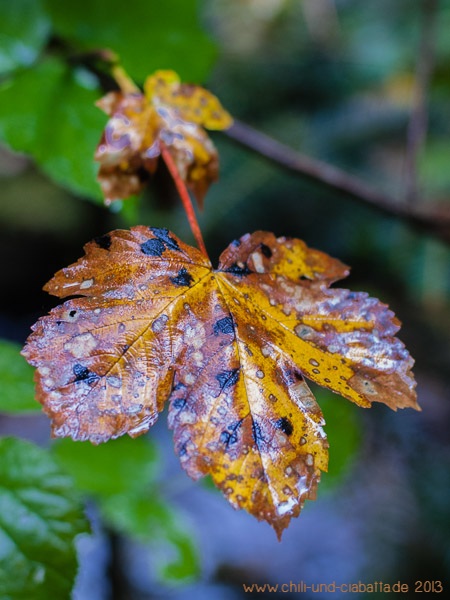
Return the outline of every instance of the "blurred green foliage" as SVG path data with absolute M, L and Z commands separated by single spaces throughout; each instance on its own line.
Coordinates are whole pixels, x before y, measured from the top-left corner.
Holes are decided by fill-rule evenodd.
M 40 406 L 34 397 L 33 370 L 28 364 L 20 355 L 21 345 L 0 339 L 0 380 L 1 384 L 0 401 L 0 412 L 11 413 L 16 413 L 34 411 L 40 410 Z
M 81 68 L 71 69 L 54 56 L 41 61 L 35 68 L 18 73 L 15 77 L 3 83 L 0 95 L 0 137 L 15 150 L 31 154 L 44 171 L 58 183 L 78 194 L 101 201 L 100 191 L 96 181 L 96 166 L 92 159 L 92 150 L 98 141 L 105 120 L 94 104 L 99 95 L 95 78 Z
M 77 568 L 77 559 L 74 544 L 74 536 L 90 530 L 84 515 L 79 493 L 74 489 L 71 479 L 61 471 L 46 451 L 18 438 L 0 438 L 0 598 L 46 600 L 50 597 L 69 600 Z
M 29 66 L 36 60 L 47 41 L 50 31 L 50 19 L 43 9 L 43 4 L 41 0 L 18 0 L 14 3 L 2 2 L 0 9 L 0 74 L 11 72 L 18 68 Z
M 77 488 L 97 500 L 101 513 L 106 524 L 119 533 L 128 535 L 142 542 L 151 543 L 154 550 L 154 558 L 159 575 L 172 581 L 191 579 L 199 573 L 199 563 L 193 540 L 179 513 L 174 510 L 158 490 L 161 486 L 161 459 L 158 455 L 155 447 L 149 439 L 142 437 L 133 440 L 126 436 L 95 447 L 89 442 L 74 442 L 68 439 L 58 441 L 52 445 L 52 452 L 62 467 L 74 478 Z
M 121 63 L 132 78 L 138 81 L 143 81 L 149 73 L 157 69 L 175 69 L 183 79 L 198 82 L 203 80 L 209 72 L 216 53 L 214 44 L 199 23 L 197 0 L 166 0 L 162 2 L 152 2 L 137 0 L 128 3 L 120 0 L 81 0 L 69 3 L 62 3 L 58 0 L 45 0 L 46 10 L 52 21 L 55 33 L 76 52 L 90 52 L 94 49 L 111 49 L 120 56 Z

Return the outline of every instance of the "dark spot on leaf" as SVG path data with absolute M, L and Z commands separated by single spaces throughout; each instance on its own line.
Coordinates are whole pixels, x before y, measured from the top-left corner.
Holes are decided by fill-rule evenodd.
M 94 238 L 94 242 L 101 248 L 107 250 L 109 250 L 111 245 L 111 236 L 107 234 L 105 235 Z
M 220 441 L 226 445 L 227 447 L 237 442 L 238 440 L 237 432 L 242 423 L 242 419 L 228 426 L 227 430 L 223 431 L 220 435 Z
M 181 445 L 178 450 L 178 455 L 181 457 L 187 454 L 186 444 Z
M 287 436 L 290 436 L 293 432 L 293 428 L 292 424 L 288 418 L 284 417 L 282 417 L 275 422 L 274 425 L 277 429 L 279 429 L 284 432 Z
M 237 440 L 237 436 L 233 433 L 231 433 L 227 431 L 223 431 L 220 435 L 220 442 L 225 443 L 226 447 L 227 446 L 236 442 Z
M 69 317 L 73 318 L 76 314 L 78 312 L 75 310 L 71 310 L 69 313 Z
M 234 247 L 239 247 L 241 245 L 241 241 L 238 239 L 236 239 L 232 241 L 231 244 Z
M 301 372 L 294 369 L 289 369 L 284 372 L 284 374 L 286 378 L 287 384 L 290 385 L 297 383 L 295 382 L 300 382 L 304 381 L 303 374 L 302 376 Z
M 219 335 L 219 333 L 226 334 L 234 334 L 234 328 L 233 319 L 230 317 L 224 317 L 216 322 L 213 327 L 213 331 L 215 336 Z
M 239 377 L 239 373 L 240 369 L 239 368 L 231 370 L 222 372 L 217 375 L 216 378 L 220 385 L 220 391 L 222 392 L 233 386 L 238 381 Z
M 300 274 L 299 279 L 303 281 L 306 280 L 310 280 L 310 278 L 305 275 L 301 275 Z
M 179 286 L 185 286 L 189 287 L 192 282 L 194 281 L 192 277 L 188 271 L 184 267 L 179 270 L 178 275 L 174 277 L 170 277 L 170 280 L 175 284 Z
M 224 270 L 226 272 L 234 275 L 241 276 L 245 276 L 251 274 L 252 272 L 248 267 L 246 264 L 240 267 L 237 263 L 233 263 L 230 267 Z
M 182 409 L 186 404 L 186 399 L 184 398 L 178 398 L 173 401 L 173 407 L 176 409 Z
M 171 250 L 180 251 L 179 245 L 175 239 L 169 235 L 169 230 L 166 228 L 150 228 L 150 230 L 155 236 L 158 239 L 164 244 L 166 248 Z
M 260 448 L 260 444 L 264 442 L 265 441 L 259 423 L 255 420 L 253 418 L 252 425 L 252 435 L 255 442 L 258 447 L 259 448 Z
M 267 245 L 262 243 L 260 246 L 261 251 L 263 255 L 267 258 L 271 258 L 273 253 L 272 254 L 272 250 Z
M 99 378 L 99 376 L 91 371 L 86 367 L 78 363 L 73 366 L 73 372 L 75 376 L 75 382 L 86 381 L 90 385 L 94 384 Z
M 164 252 L 166 248 L 165 244 L 160 240 L 155 238 L 146 241 L 140 245 L 142 252 L 146 255 L 151 256 L 155 256 L 160 257 Z

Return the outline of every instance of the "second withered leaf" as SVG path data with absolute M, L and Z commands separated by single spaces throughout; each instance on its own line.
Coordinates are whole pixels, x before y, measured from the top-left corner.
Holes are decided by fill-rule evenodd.
M 204 129 L 219 130 L 231 127 L 232 118 L 212 93 L 197 85 L 181 83 L 179 76 L 173 71 L 160 69 L 146 79 L 143 94 L 137 88 L 111 92 L 100 99 L 96 104 L 110 116 L 94 156 L 100 164 L 98 177 L 106 203 L 126 198 L 141 191 L 156 168 L 164 146 L 170 154 L 181 178 L 192 191 L 202 208 L 204 196 L 210 184 L 218 179 L 218 152 Z

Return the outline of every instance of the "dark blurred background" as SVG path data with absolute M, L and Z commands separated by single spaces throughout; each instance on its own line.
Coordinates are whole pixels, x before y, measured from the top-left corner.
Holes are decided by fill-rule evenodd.
M 70 3 L 43 2 L 41 19 L 31 19 L 26 38 L 39 41 L 16 57 L 5 42 L 0 61 L 4 67 L 0 97 L 0 185 L 0 246 L 2 285 L 0 300 L 0 338 L 22 344 L 33 322 L 56 303 L 40 289 L 55 271 L 79 258 L 84 243 L 112 229 L 139 224 L 167 227 L 189 243 L 192 239 L 182 208 L 163 172 L 141 197 L 107 209 L 102 205 L 90 161 L 105 118 L 96 108 L 78 108 L 102 93 L 85 63 L 77 62 L 79 53 L 107 45 L 121 54 L 128 72 L 140 83 L 154 68 L 175 68 L 183 77 L 209 87 L 234 116 L 302 153 L 340 167 L 405 207 L 448 211 L 450 195 L 450 4 L 443 2 L 405 0 L 368 2 L 352 0 L 220 0 L 198 3 L 188 19 L 155 1 L 129 3 L 126 11 L 116 2 L 95 1 L 84 15 Z M 162 466 L 158 485 L 184 524 L 198 556 L 199 574 L 177 582 L 159 577 L 154 568 L 159 544 L 139 544 L 130 536 L 111 537 L 99 519 L 97 535 L 80 543 L 81 570 L 74 598 L 94 600 L 109 598 L 235 599 L 254 596 L 243 592 L 242 583 L 405 582 L 413 592 L 415 581 L 441 581 L 450 587 L 450 382 L 449 245 L 438 236 L 282 168 L 239 145 L 222 132 L 213 134 L 221 159 L 221 178 L 208 192 L 200 222 L 208 249 L 215 260 L 232 239 L 260 228 L 300 238 L 352 266 L 345 286 L 370 293 L 390 305 L 403 324 L 399 335 L 414 358 L 421 413 L 406 410 L 394 413 L 382 405 L 365 411 L 332 394 L 316 391 L 327 421 L 330 444 L 330 475 L 324 475 L 316 503 L 309 502 L 278 543 L 273 530 L 243 513 L 236 512 L 210 486 L 191 482 L 176 463 L 164 415 L 149 436 L 158 447 Z M 45 416 L 11 414 L 0 415 L 0 433 L 10 433 L 49 445 L 49 430 Z M 62 96 L 52 79 L 55 56 L 73 68 L 72 88 Z M 111 592 L 110 564 L 123 571 Z M 30 141 L 17 130 L 36 127 Z M 320 598 L 329 595 L 304 592 L 303 597 Z M 83 164 L 76 163 L 76 153 L 83 153 Z M 419 141 L 411 129 L 419 123 Z

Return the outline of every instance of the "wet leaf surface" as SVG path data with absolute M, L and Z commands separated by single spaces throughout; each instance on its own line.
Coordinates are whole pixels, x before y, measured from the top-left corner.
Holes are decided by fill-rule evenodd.
M 345 265 L 293 238 L 276 238 L 272 233 L 257 232 L 234 241 L 221 255 L 217 270 L 199 250 L 188 246 L 167 230 L 140 226 L 112 232 L 85 245 L 85 257 L 57 273 L 44 289 L 60 298 L 75 296 L 38 321 L 23 353 L 36 368 L 37 397 L 52 420 L 53 435 L 98 443 L 127 433 L 136 437 L 149 429 L 169 400 L 169 425 L 174 431 L 175 449 L 184 468 L 193 479 L 209 474 L 235 508 L 242 508 L 273 525 L 279 536 L 292 517 L 298 515 L 306 499 L 314 499 L 321 472 L 327 469 L 328 449 L 322 413 L 305 380 L 309 379 L 366 408 L 379 401 L 393 409 L 417 406 L 411 369 L 413 362 L 403 344 L 395 336 L 400 324 L 387 306 L 363 293 L 328 287 L 349 273 Z
M 209 185 L 218 178 L 218 153 L 204 129 L 225 129 L 231 125 L 232 119 L 214 95 L 199 86 L 182 83 L 174 71 L 158 71 L 147 79 L 144 86 L 145 94 L 137 93 L 110 92 L 96 104 L 110 116 L 95 155 L 100 164 L 99 179 L 106 203 L 139 193 L 147 183 L 149 177 L 156 169 L 163 145 L 167 148 L 181 177 L 191 189 L 201 205 Z

